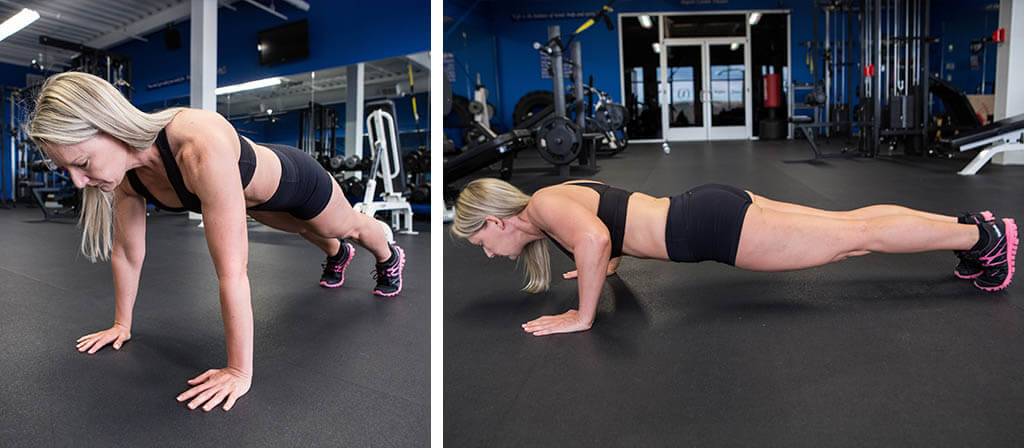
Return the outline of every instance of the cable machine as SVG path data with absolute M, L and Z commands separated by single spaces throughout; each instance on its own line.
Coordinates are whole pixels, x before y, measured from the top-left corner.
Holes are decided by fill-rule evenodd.
M 338 126 L 338 118 L 336 109 L 313 102 L 310 102 L 308 107 L 301 111 L 299 123 L 300 127 L 297 147 L 316 159 L 324 166 L 329 166 L 329 160 L 336 155 L 336 130 Z
M 862 119 L 870 123 L 861 132 L 861 150 L 871 157 L 877 156 L 883 143 L 891 150 L 901 143 L 908 154 L 919 154 L 923 152 L 927 134 L 929 78 L 927 73 L 929 45 L 937 40 L 929 36 L 929 17 L 930 0 L 865 0 L 862 6 L 861 40 L 863 44 L 860 54 L 862 72 L 861 83 Z
M 883 145 L 891 152 L 901 145 L 906 154 L 922 154 L 928 141 L 929 103 L 928 57 L 930 45 L 938 40 L 930 36 L 929 15 L 930 0 L 834 0 L 815 3 L 814 26 L 815 40 L 809 43 L 808 63 L 814 78 L 813 91 L 807 94 L 805 103 L 815 109 L 816 119 L 795 116 L 790 119 L 805 135 L 816 159 L 847 156 L 856 154 L 821 154 L 815 141 L 814 134 L 856 134 L 858 154 L 869 157 L 878 156 Z M 854 85 L 858 104 L 853 108 L 854 98 Z M 824 20 L 819 27 L 819 15 Z

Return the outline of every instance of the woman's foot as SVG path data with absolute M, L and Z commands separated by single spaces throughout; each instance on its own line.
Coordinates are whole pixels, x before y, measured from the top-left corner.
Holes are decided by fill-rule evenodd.
M 373 292 L 378 295 L 389 297 L 397 295 L 402 290 L 402 274 L 405 262 L 405 255 L 403 250 L 397 245 L 389 245 L 392 254 L 388 261 L 376 263 L 375 270 L 373 274 L 377 284 Z
M 1012 218 L 1005 218 L 982 223 L 978 225 L 982 232 L 982 236 L 977 247 L 967 252 L 966 257 L 979 263 L 983 271 L 974 281 L 975 286 L 986 291 L 997 291 L 1005 288 L 1011 283 L 1015 268 L 1015 259 L 1019 242 L 1017 225 Z
M 333 256 L 328 256 L 323 266 L 323 273 L 319 284 L 323 287 L 334 288 L 343 286 L 345 269 L 354 257 L 354 246 L 346 240 L 342 240 L 340 246 L 339 252 Z
M 957 265 L 954 270 L 954 274 L 961 279 L 974 279 L 981 275 L 983 270 L 979 262 L 966 256 L 967 251 L 954 251 L 959 260 Z M 963 224 L 973 224 L 975 225 L 995 220 L 993 215 L 990 211 L 987 210 L 976 213 L 967 212 L 958 217 L 958 223 Z

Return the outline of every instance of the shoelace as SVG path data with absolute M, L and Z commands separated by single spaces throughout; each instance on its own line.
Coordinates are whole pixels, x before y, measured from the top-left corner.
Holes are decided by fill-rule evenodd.
M 1006 262 L 1007 249 L 1006 238 L 1004 234 L 996 243 L 994 247 L 985 255 L 979 257 L 979 261 L 986 267 L 994 266 Z
M 372 272 L 372 277 L 376 280 L 378 284 L 382 284 L 382 280 L 390 280 L 393 275 L 395 275 L 391 273 L 389 268 L 375 268 Z
M 373 278 L 379 281 L 382 279 L 390 279 L 398 276 L 401 266 L 401 262 L 395 262 L 393 266 L 386 267 L 381 265 L 376 266 L 372 272 Z
M 394 266 L 388 267 L 384 267 L 380 266 L 374 268 L 373 273 L 375 279 L 379 276 L 388 277 L 398 276 L 399 265 L 395 264 Z
M 336 263 L 330 262 L 325 261 L 321 266 L 325 273 L 330 272 L 340 273 L 344 268 L 344 263 L 340 262 L 340 261 Z
M 1006 248 L 1004 243 L 1001 247 L 997 246 L 998 251 L 994 254 L 992 254 L 980 257 L 979 260 L 983 262 L 983 266 L 988 267 L 993 266 L 1004 263 L 1006 260 Z

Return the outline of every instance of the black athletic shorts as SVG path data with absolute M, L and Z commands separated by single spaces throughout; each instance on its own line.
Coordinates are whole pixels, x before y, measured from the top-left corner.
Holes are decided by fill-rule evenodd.
M 280 182 L 274 194 L 267 202 L 248 208 L 252 210 L 285 211 L 299 219 L 309 220 L 317 216 L 327 207 L 333 192 L 334 179 L 314 158 L 299 149 L 287 145 L 261 144 L 276 154 L 280 161 L 282 169 Z
M 666 246 L 670 260 L 678 262 L 697 262 L 712 260 L 734 265 L 743 223 L 746 211 L 752 201 L 749 195 L 744 191 L 730 186 L 715 184 L 705 184 L 671 198 L 666 227 Z

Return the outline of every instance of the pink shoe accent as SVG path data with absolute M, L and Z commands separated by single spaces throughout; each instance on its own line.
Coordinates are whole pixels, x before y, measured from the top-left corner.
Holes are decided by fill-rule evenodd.
M 1003 221 L 1005 225 L 1006 250 L 1005 254 L 1008 266 L 1008 274 L 1001 285 L 994 287 L 985 287 L 979 286 L 975 281 L 975 286 L 986 291 L 996 291 L 1004 289 L 1011 283 L 1013 275 L 1015 271 L 1015 258 L 1019 242 L 1018 235 L 1018 229 L 1014 220 L 1010 218 L 1004 218 Z M 999 251 L 994 254 L 990 254 L 979 258 L 985 265 L 990 265 L 991 261 L 1003 254 L 1003 251 Z
M 348 256 L 344 263 L 335 266 L 335 272 L 341 272 L 341 280 L 336 284 L 329 284 L 323 280 L 319 284 L 320 286 L 328 288 L 336 288 L 342 286 L 344 282 L 345 277 L 344 276 L 345 271 L 348 265 L 354 257 L 354 248 L 351 244 L 347 243 L 342 243 L 347 247 L 348 251 Z
M 985 221 L 993 221 L 996 219 L 995 218 L 991 211 L 985 210 L 986 211 L 981 211 L 980 213 Z
M 984 272 L 980 271 L 972 275 L 966 276 L 961 274 L 957 271 L 954 268 L 954 275 L 959 278 L 962 279 L 973 279 L 979 277 Z
M 387 269 L 387 272 L 391 275 L 399 275 L 399 280 L 398 289 L 393 293 L 383 293 L 374 288 L 373 294 L 385 297 L 392 297 L 397 295 L 401 292 L 403 285 L 403 280 L 401 277 L 401 273 L 405 263 L 405 256 L 404 251 L 400 246 L 394 246 L 397 250 L 399 257 L 399 261 L 395 265 Z

